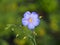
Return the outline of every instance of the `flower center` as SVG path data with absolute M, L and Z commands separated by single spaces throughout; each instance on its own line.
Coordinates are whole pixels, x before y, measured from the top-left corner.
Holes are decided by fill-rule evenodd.
M 31 23 L 32 22 L 32 18 L 29 18 L 29 22 Z

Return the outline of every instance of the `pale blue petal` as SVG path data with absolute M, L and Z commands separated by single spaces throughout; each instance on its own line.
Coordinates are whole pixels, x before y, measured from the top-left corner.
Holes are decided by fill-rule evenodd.
M 38 14 L 36 12 L 32 12 L 31 17 L 36 18 L 38 18 Z
M 34 26 L 38 26 L 40 22 L 41 21 L 37 18 L 38 19 L 34 19 L 32 23 L 33 23 Z
M 29 25 L 28 23 L 28 28 L 30 29 L 34 29 L 36 27 L 34 25 L 30 23 Z
M 26 25 L 27 27 L 28 23 L 27 19 L 23 18 L 22 21 L 22 23 L 25 27 Z
M 31 14 L 29 11 L 25 12 L 24 17 L 24 18 L 28 19 L 30 16 Z

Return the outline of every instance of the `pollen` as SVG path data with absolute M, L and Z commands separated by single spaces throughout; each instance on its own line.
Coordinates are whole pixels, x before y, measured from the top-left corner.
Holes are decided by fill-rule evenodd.
M 32 18 L 29 18 L 29 22 L 31 23 L 32 22 Z

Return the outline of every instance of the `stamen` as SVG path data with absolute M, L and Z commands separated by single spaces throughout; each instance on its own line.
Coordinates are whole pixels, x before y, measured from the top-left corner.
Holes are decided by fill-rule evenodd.
M 32 22 L 32 18 L 29 18 L 29 22 L 31 23 Z

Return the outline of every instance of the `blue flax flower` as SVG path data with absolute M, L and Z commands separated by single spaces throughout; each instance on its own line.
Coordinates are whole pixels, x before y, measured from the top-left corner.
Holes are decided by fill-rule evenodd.
M 39 21 L 38 14 L 35 12 L 30 13 L 28 10 L 26 13 L 25 11 L 24 18 L 22 18 L 22 23 L 24 26 L 28 26 L 29 29 L 34 29 L 35 27 L 35 26 L 39 25 L 40 19 Z

